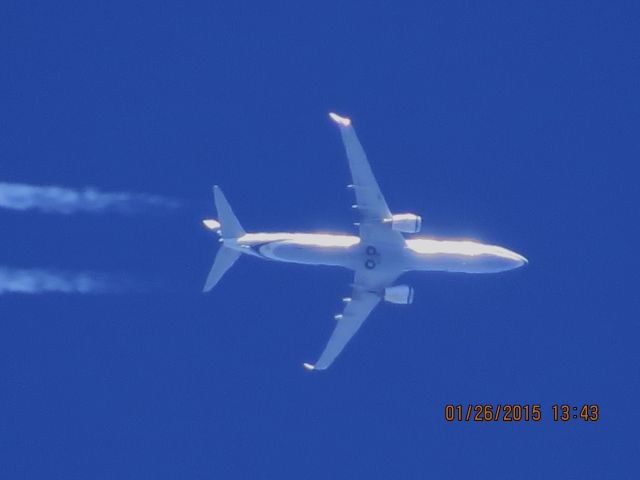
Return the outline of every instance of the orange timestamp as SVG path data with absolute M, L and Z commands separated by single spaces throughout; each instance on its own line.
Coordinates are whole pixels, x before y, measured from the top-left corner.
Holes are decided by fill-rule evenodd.
M 540 422 L 543 417 L 543 409 L 541 404 L 445 404 L 444 417 L 447 422 L 461 421 L 486 422 Z M 595 404 L 585 404 L 578 406 L 566 404 L 554 404 L 551 408 L 552 418 L 555 422 L 560 421 L 564 422 L 575 419 L 580 419 L 584 421 L 597 421 L 600 417 L 599 406 Z

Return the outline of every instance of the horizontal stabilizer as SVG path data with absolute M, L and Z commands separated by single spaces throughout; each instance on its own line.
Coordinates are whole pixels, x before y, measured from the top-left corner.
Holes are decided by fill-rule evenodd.
M 203 290 L 203 292 L 209 291 L 216 285 L 226 272 L 236 261 L 241 254 L 239 251 L 223 246 L 222 245 L 216 256 L 214 263 L 206 280 Z
M 239 222 L 220 187 L 216 185 L 213 188 L 215 203 L 218 214 L 219 222 L 221 225 L 222 238 L 237 238 L 246 234 Z

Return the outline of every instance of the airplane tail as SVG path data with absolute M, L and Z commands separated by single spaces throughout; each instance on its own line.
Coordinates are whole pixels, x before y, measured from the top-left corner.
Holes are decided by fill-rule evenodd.
M 213 188 L 215 203 L 219 218 L 219 221 L 209 219 L 203 220 L 203 224 L 208 228 L 217 232 L 221 238 L 222 246 L 217 254 L 213 265 L 206 280 L 203 290 L 205 292 L 209 291 L 215 286 L 230 267 L 234 264 L 241 254 L 238 250 L 232 249 L 224 244 L 225 240 L 232 240 L 244 235 L 245 233 L 221 189 L 216 184 Z
M 215 203 L 219 218 L 220 224 L 219 231 L 223 239 L 230 238 L 237 238 L 246 234 L 239 222 L 221 189 L 216 184 L 213 188 Z
M 213 265 L 209 273 L 203 288 L 203 292 L 208 292 L 215 286 L 230 267 L 234 264 L 241 254 L 242 253 L 225 246 L 222 246 L 217 254 Z

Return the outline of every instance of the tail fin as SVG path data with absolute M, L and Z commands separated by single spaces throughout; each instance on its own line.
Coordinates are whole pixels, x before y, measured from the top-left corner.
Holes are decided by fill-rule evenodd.
M 218 214 L 218 218 L 221 225 L 221 234 L 222 238 L 236 238 L 244 235 L 245 232 L 235 215 L 221 189 L 216 184 L 213 188 L 215 203 Z
M 208 292 L 215 286 L 226 272 L 236 261 L 241 254 L 241 252 L 232 249 L 228 247 L 222 246 L 217 254 L 213 265 L 207 278 L 202 292 Z
M 216 256 L 214 263 L 210 271 L 203 288 L 204 293 L 210 290 L 215 286 L 230 267 L 234 264 L 241 254 L 241 252 L 225 245 L 225 239 L 234 239 L 243 236 L 245 232 L 231 208 L 221 189 L 217 186 L 213 186 L 213 191 L 219 222 L 211 219 L 203 220 L 204 225 L 209 229 L 217 231 L 221 238 L 222 245 Z

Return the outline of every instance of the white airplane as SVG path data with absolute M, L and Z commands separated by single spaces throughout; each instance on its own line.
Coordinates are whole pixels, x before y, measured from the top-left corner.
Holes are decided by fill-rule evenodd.
M 449 240 L 419 237 L 405 238 L 404 233 L 415 233 L 421 230 L 421 217 L 412 213 L 392 214 L 382 194 L 349 118 L 330 113 L 330 117 L 339 127 L 346 151 L 353 182 L 349 187 L 354 190 L 357 202 L 353 207 L 359 212 L 358 235 L 318 233 L 245 233 L 218 185 L 213 188 L 219 222 L 211 219 L 203 220 L 204 226 L 219 233 L 222 244 L 202 291 L 210 291 L 242 253 L 265 259 L 311 265 L 326 265 L 343 267 L 355 271 L 351 297 L 344 298 L 344 312 L 335 316 L 337 323 L 327 345 L 316 363 L 303 363 L 308 370 L 323 370 L 329 367 L 381 300 L 397 304 L 412 304 L 414 289 L 406 285 L 393 285 L 397 278 L 406 271 L 434 271 L 476 273 L 491 273 L 511 270 L 528 263 L 526 258 L 506 248 L 465 240 Z

